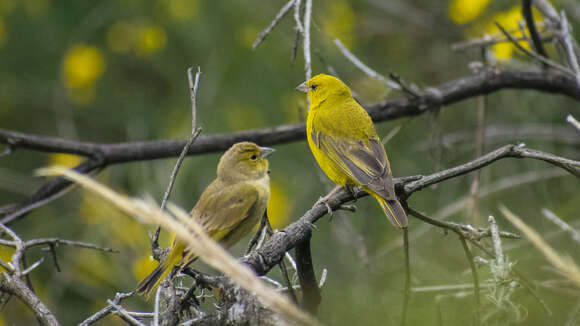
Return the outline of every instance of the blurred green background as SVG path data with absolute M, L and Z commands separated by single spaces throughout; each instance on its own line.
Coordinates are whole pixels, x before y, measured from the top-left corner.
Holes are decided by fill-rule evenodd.
M 111 0 L 96 1 L 0 0 L 0 127 L 27 133 L 98 142 L 116 142 L 188 137 L 190 130 L 190 105 L 186 73 L 188 66 L 201 66 L 202 74 L 198 97 L 198 122 L 206 135 L 303 121 L 306 100 L 293 88 L 305 79 L 301 44 L 295 62 L 291 62 L 295 33 L 293 17 L 287 16 L 254 52 L 251 47 L 259 31 L 266 27 L 286 1 Z M 364 62 L 380 73 L 394 72 L 423 88 L 471 74 L 468 63 L 481 60 L 480 49 L 453 52 L 450 44 L 495 32 L 493 20 L 514 29 L 521 18 L 519 2 L 465 1 L 316 0 L 313 6 L 312 41 L 313 73 L 323 73 L 330 64 L 366 105 L 401 95 L 363 74 L 342 56 L 332 42 L 337 37 Z M 62 272 L 57 272 L 48 253 L 35 248 L 27 254 L 29 263 L 45 256 L 46 260 L 31 276 L 36 292 L 64 325 L 76 324 L 104 306 L 117 291 L 129 292 L 155 265 L 150 259 L 147 233 L 153 229 L 120 214 L 84 191 L 77 190 L 9 225 L 25 239 L 52 237 L 89 242 L 121 250 L 117 255 L 61 246 L 57 251 Z M 374 201 L 367 198 L 357 201 L 357 213 L 339 213 L 319 221 L 312 241 L 314 265 L 318 276 L 325 267 L 328 271 L 319 317 L 327 325 L 398 325 L 403 301 L 404 264 L 399 232 L 391 227 Z M 512 184 L 526 176 L 534 181 L 493 192 L 479 200 L 476 223 L 493 214 L 502 229 L 515 231 L 496 209 L 503 203 L 543 235 L 552 234 L 549 244 L 579 262 L 578 245 L 540 214 L 544 207 L 578 228 L 580 195 L 578 180 L 539 161 L 505 159 L 481 170 L 482 191 L 503 181 Z M 400 126 L 400 130 L 386 146 L 395 176 L 426 174 L 470 160 L 474 155 L 474 132 L 477 125 L 477 98 L 442 108 L 441 112 L 377 124 L 380 136 Z M 580 292 L 569 283 L 525 240 L 504 240 L 507 257 L 531 283 L 553 314 L 545 314 L 537 300 L 518 284 L 508 300 L 495 305 L 488 290 L 482 289 L 482 315 L 487 325 L 579 324 Z M 275 228 L 281 228 L 302 215 L 332 185 L 320 171 L 304 142 L 277 146 L 271 160 L 272 196 L 269 211 Z M 470 284 L 469 266 L 457 237 L 410 219 L 412 286 Z M 505 90 L 488 95 L 486 126 L 514 130 L 524 126 L 555 131 L 573 128 L 565 122 L 566 113 L 578 113 L 578 102 L 541 92 Z M 73 166 L 81 160 L 76 156 L 18 150 L 0 160 L 0 205 L 21 200 L 43 182 L 32 175 L 35 168 L 55 163 Z M 467 291 L 414 292 L 410 300 L 408 325 L 465 325 L 471 322 L 472 295 Z M 120 191 L 135 196 L 149 195 L 160 200 L 166 187 L 175 158 L 110 166 L 96 178 Z M 187 209 L 191 208 L 206 185 L 214 178 L 219 153 L 186 158 L 171 199 Z M 472 177 L 464 175 L 412 195 L 410 205 L 433 216 L 443 217 L 451 205 L 468 196 Z M 484 153 L 507 143 L 525 142 L 527 146 L 576 160 L 580 159 L 579 140 L 506 137 L 486 140 Z M 489 49 L 489 62 L 500 67 L 533 68 L 533 63 L 516 53 L 512 45 L 499 45 Z M 14 297 L 0 312 L 0 325 L 33 325 L 35 317 Z M 566 12 L 575 30 L 580 30 L 580 5 L 575 1 L 561 0 L 552 3 Z M 152 303 L 136 298 L 126 301 L 133 310 L 152 310 Z M 465 224 L 472 221 L 467 209 L 459 209 L 448 218 Z M 483 264 L 479 270 L 481 283 L 491 282 L 490 266 Z M 468 132 L 458 143 L 446 144 L 445 136 L 459 132 Z M 114 316 L 101 321 L 100 325 L 123 324 Z M 10 259 L 11 251 L 0 246 L 0 257 Z M 231 251 L 238 256 L 243 252 L 246 240 Z M 552 44 L 547 49 L 554 58 L 559 55 Z M 280 280 L 277 268 L 270 275 Z

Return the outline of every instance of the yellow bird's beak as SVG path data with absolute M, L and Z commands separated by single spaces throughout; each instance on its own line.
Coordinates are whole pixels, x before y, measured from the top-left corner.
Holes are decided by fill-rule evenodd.
M 306 93 L 308 92 L 308 85 L 307 87 L 306 82 L 305 82 L 301 84 L 296 87 L 295 89 L 301 92 Z
M 260 148 L 262 151 L 262 157 L 265 158 L 267 157 L 274 152 L 275 152 L 275 149 L 267 147 L 260 147 Z

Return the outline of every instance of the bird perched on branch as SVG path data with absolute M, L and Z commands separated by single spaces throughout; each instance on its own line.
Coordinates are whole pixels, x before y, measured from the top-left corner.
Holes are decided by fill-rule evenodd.
M 407 228 L 407 217 L 403 208 L 396 197 L 389 162 L 381 140 L 377 135 L 373 122 L 367 112 L 353 99 L 350 89 L 339 79 L 329 75 L 319 74 L 295 88 L 308 94 L 310 105 L 307 121 L 307 137 L 309 146 L 317 162 L 328 177 L 339 186 L 345 187 L 351 191 L 353 187 L 360 186 L 378 201 L 382 209 L 389 220 L 394 226 L 401 228 Z M 326 203 L 329 197 L 341 187 L 336 187 L 332 192 L 320 200 L 330 209 Z
M 265 213 L 270 194 L 269 173 L 269 164 L 267 157 L 275 150 L 267 147 L 262 147 L 250 142 L 242 142 L 234 145 L 224 153 L 219 162 L 217 169 L 217 178 L 205 189 L 196 205 L 191 212 L 191 216 L 200 223 L 211 238 L 227 248 L 233 245 L 250 232 Z M 154 293 L 161 282 L 175 267 L 182 269 L 197 259 L 195 252 L 189 251 L 184 244 L 176 240 L 173 235 L 172 245 L 169 252 L 154 271 L 139 283 L 136 292 L 147 297 Z

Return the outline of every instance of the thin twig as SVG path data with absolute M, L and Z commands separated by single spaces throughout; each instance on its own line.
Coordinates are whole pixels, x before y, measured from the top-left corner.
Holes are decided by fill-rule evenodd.
M 405 226 L 403 229 L 403 237 L 405 264 L 405 274 L 404 293 L 402 313 L 401 321 L 401 325 L 404 326 L 406 325 L 407 318 L 408 304 L 410 299 L 411 289 L 411 283 L 410 285 L 411 277 L 410 264 L 409 251 L 409 247 L 408 230 Z
M 294 291 L 292 283 L 290 280 L 289 276 L 284 260 L 281 260 L 279 266 L 285 281 L 292 300 L 295 304 L 298 304 L 298 299 Z
M 300 10 L 301 0 L 295 0 L 294 3 L 294 17 L 296 28 L 297 31 L 302 34 L 303 32 L 304 34 L 304 28 L 300 19 Z
M 512 41 L 508 38 L 485 34 L 483 37 L 469 40 L 464 42 L 457 43 L 451 44 L 451 49 L 455 51 L 462 50 L 474 47 L 479 48 L 483 47 L 487 47 L 498 44 L 503 43 L 511 43 Z M 556 38 L 552 35 L 548 35 L 544 36 L 541 36 L 541 42 L 550 42 Z M 514 41 L 524 41 L 528 39 L 526 36 L 513 36 Z
M 89 326 L 97 322 L 108 315 L 113 311 L 113 306 L 109 304 L 105 307 L 80 323 L 79 326 Z M 124 299 L 134 295 L 134 292 L 124 293 L 120 293 L 120 292 L 115 295 L 115 296 L 112 302 L 116 304 L 118 304 Z
M 462 224 L 439 220 L 434 219 L 408 206 L 407 205 L 408 212 L 415 217 L 429 224 L 448 230 L 452 231 L 471 240 L 477 240 L 481 239 L 485 237 L 490 237 L 491 233 L 490 229 L 475 228 L 470 225 Z M 501 231 L 499 234 L 501 238 L 518 239 L 521 238 L 516 234 L 504 231 Z
M 458 236 L 461 243 L 470 266 L 471 271 L 473 280 L 474 309 L 474 325 L 477 326 L 481 325 L 480 308 L 480 293 L 479 280 L 477 270 L 474 262 L 474 258 L 472 252 L 467 244 L 466 239 L 462 236 Z
M 196 102 L 197 94 L 201 72 L 199 65 L 194 80 L 192 73 L 193 69 L 191 66 L 187 71 L 191 100 L 192 124 L 192 132 L 190 137 L 181 152 L 170 177 L 170 181 L 163 198 L 161 205 L 161 209 L 164 210 L 172 190 L 179 170 L 190 147 L 200 134 L 202 129 L 197 127 L 197 106 Z M 153 238 L 151 242 L 152 251 L 155 257 L 157 257 L 158 241 L 160 233 L 160 227 L 157 227 Z
M 157 288 L 157 289 L 155 297 L 154 309 L 153 326 L 159 326 L 159 318 L 160 306 L 161 292 L 162 288 L 161 286 Z
M 290 10 L 294 4 L 295 0 L 291 0 L 282 7 L 275 17 L 271 22 L 269 26 L 261 32 L 259 34 L 252 46 L 253 51 L 257 46 L 263 42 L 268 35 L 276 26 L 280 21 Z
M 532 0 L 523 0 L 522 11 L 522 15 L 525 20 L 528 31 L 529 30 L 533 45 L 539 55 L 543 57 L 548 58 L 548 56 L 544 48 L 540 37 L 535 25 L 532 8 Z
M 504 264 L 504 260 L 503 253 L 500 236 L 499 235 L 499 231 L 496 223 L 494 217 L 490 215 L 488 218 L 489 226 L 491 233 L 491 237 L 493 245 L 494 252 L 495 258 L 495 262 L 496 266 L 503 266 Z
M 575 74 L 569 69 L 553 61 L 541 56 L 536 53 L 525 48 L 516 41 L 511 34 L 506 31 L 497 21 L 495 24 L 500 30 L 512 43 L 517 49 L 531 58 L 536 60 L 572 77 L 576 78 Z
M 486 129 L 485 122 L 485 118 L 487 99 L 488 98 L 484 95 L 478 97 L 477 125 L 475 141 L 475 158 L 480 157 L 483 153 L 484 144 Z M 481 176 L 481 170 L 477 170 L 474 174 L 470 188 L 470 196 L 471 202 L 468 214 L 469 214 L 471 221 L 474 225 L 480 225 L 478 210 L 479 194 L 479 188 Z M 484 55 L 484 61 L 485 59 L 485 53 Z
M 305 77 L 308 81 L 312 76 L 311 60 L 310 39 L 310 32 L 312 9 L 312 0 L 304 0 L 306 1 L 305 5 L 305 9 L 303 27 L 304 40 L 303 41 L 303 48 L 305 64 Z
M 119 314 L 124 317 L 123 319 L 131 325 L 134 326 L 146 326 L 129 314 L 124 308 L 117 304 L 112 301 L 112 300 L 108 299 L 107 301 L 112 308 L 116 310 L 115 312 Z
M 37 239 L 29 240 L 24 242 L 24 247 L 27 248 L 44 245 L 64 245 L 82 248 L 92 249 L 106 252 L 117 253 L 119 252 L 119 250 L 111 248 L 106 247 L 102 247 L 94 244 L 78 241 L 65 240 L 58 238 L 41 238 Z
M 391 88 L 399 90 L 402 89 L 400 85 L 388 79 L 382 75 L 378 73 L 366 65 L 351 52 L 347 49 L 339 39 L 335 39 L 334 42 L 344 56 L 352 63 L 363 72 L 370 77 L 380 81 L 381 82 Z
M 43 257 L 27 268 L 22 272 L 22 275 L 27 275 L 33 270 L 37 267 L 44 261 L 44 257 Z M 30 284 L 27 285 L 30 287 Z
M 575 75 L 576 80 L 576 84 L 580 89 L 580 68 L 576 54 L 574 50 L 572 34 L 571 27 L 568 22 L 565 12 L 561 10 L 561 36 L 568 59 L 569 63 L 573 70 Z
M 579 131 L 580 131 L 580 122 L 574 118 L 571 114 L 568 114 L 566 118 L 566 121 L 570 123 L 573 126 Z
M 572 239 L 578 243 L 580 244 L 580 233 L 565 222 L 557 216 L 551 211 L 545 208 L 542 208 L 542 215 L 548 219 L 559 227 L 565 232 L 570 234 Z

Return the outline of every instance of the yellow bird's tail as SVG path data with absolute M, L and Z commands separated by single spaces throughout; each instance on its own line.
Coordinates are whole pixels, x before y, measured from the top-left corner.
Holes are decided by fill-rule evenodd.
M 406 228 L 408 224 L 407 216 L 403 208 L 400 203 L 396 200 L 386 200 L 381 197 L 377 194 L 371 193 L 374 198 L 378 201 L 382 209 L 389 220 L 395 227 L 402 228 Z
M 138 284 L 136 291 L 138 294 L 149 298 L 151 294 L 155 292 L 160 284 L 179 262 L 181 260 L 183 251 L 183 246 L 178 243 L 175 243 L 174 246 L 161 263 L 144 279 Z

